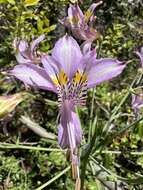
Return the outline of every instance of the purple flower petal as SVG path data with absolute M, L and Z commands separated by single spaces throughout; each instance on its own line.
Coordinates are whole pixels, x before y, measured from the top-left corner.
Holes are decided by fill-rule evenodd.
M 17 61 L 17 62 L 21 64 L 22 63 L 31 63 L 31 60 L 30 60 L 28 51 L 29 47 L 28 43 L 24 40 L 19 41 L 15 38 L 13 42 L 13 44 L 16 50 L 16 56 L 15 54 Z
M 143 66 L 143 46 L 140 51 L 141 52 L 136 52 L 136 53 L 139 57 L 141 62 L 142 68 Z
M 84 71 L 85 69 L 87 74 L 89 71 L 90 69 L 91 71 L 91 66 L 92 68 L 94 64 L 95 66 L 95 61 L 97 60 L 96 57 L 97 57 L 97 53 L 95 47 L 92 51 L 91 48 L 91 42 L 85 42 L 83 45 L 83 56 L 81 62 L 81 64 L 83 68 Z
M 65 101 L 62 106 L 61 116 L 61 120 L 60 124 L 58 128 L 58 140 L 59 144 L 63 149 L 68 148 L 73 152 L 75 152 L 74 151 L 80 143 L 82 138 L 82 131 L 80 127 L 80 123 L 79 119 L 77 115 L 74 111 L 71 104 L 68 100 L 65 100 Z
M 34 51 L 38 44 L 44 39 L 45 35 L 41 35 L 41 36 L 32 42 L 30 46 L 26 41 L 22 40 L 21 41 L 17 41 L 17 39 L 14 40 L 14 46 L 15 46 L 17 50 L 16 52 L 16 56 L 17 62 L 21 64 L 25 64 L 25 63 L 27 64 L 34 63 L 38 63 L 42 62 L 40 60 L 40 56 L 36 54 L 36 52 Z
M 36 86 L 42 89 L 48 90 L 56 92 L 56 90 L 50 79 L 47 75 L 45 71 L 45 70 L 40 67 L 33 64 L 23 64 L 15 66 L 13 70 L 11 70 L 10 74 L 14 75 L 17 78 L 26 84 L 32 86 Z
M 67 35 L 65 35 L 65 36 L 59 39 L 55 45 L 55 46 L 52 52 L 52 57 L 59 63 L 59 67 L 61 67 L 71 80 L 72 75 L 73 76 L 79 65 L 80 61 L 82 57 L 81 51 L 79 46 L 77 42 L 71 37 Z
M 31 53 L 33 53 L 34 49 L 37 47 L 40 42 L 44 40 L 45 36 L 43 33 L 41 36 L 40 36 L 32 42 L 31 47 Z
M 22 40 L 21 40 L 18 45 L 18 49 L 20 52 L 24 52 L 28 47 L 28 43 L 26 41 Z
M 64 126 L 60 124 L 58 126 L 58 142 L 61 148 L 64 149 L 68 148 L 69 146 L 69 139 L 67 138 L 68 136 L 67 128 L 66 127 L 62 127 Z
M 87 22 L 91 19 L 92 21 L 91 17 L 94 18 L 92 17 L 94 12 L 94 11 L 96 7 L 102 4 L 102 1 L 97 2 L 99 3 L 95 3 L 91 4 L 91 5 L 85 13 L 85 21 Z
M 85 42 L 81 45 L 82 49 L 83 55 L 85 55 L 89 53 L 90 51 L 91 53 L 91 48 L 92 42 Z
M 85 65 L 89 67 L 89 68 L 93 66 L 93 65 L 97 59 L 96 60 L 97 54 L 95 47 L 93 50 L 90 50 L 90 42 L 86 44 L 85 44 L 83 48 L 83 51 L 84 55 L 82 59 L 83 64 L 87 64 Z
M 23 56 L 24 54 L 24 52 L 18 52 L 17 54 L 16 52 L 16 56 L 15 54 L 17 62 L 20 64 L 24 64 L 33 63 L 33 61 L 29 58 L 27 56 Z
M 87 72 L 88 74 L 88 88 L 94 87 L 98 84 L 99 84 L 104 81 L 112 79 L 112 78 L 117 76 L 122 72 L 126 65 L 124 64 L 123 66 L 122 62 L 119 61 L 115 59 L 105 58 L 104 59 L 100 59 L 95 61 L 95 62 L 90 68 Z
M 140 95 L 132 95 L 132 107 L 136 115 L 137 114 L 138 114 L 140 110 L 143 106 L 143 94 L 138 94 Z
M 45 69 L 45 70 L 47 73 L 49 77 L 58 75 L 59 71 L 59 67 L 58 69 L 59 63 L 56 63 L 58 62 L 54 60 L 54 58 L 48 55 L 42 55 L 41 60 L 42 63 Z
M 70 26 L 71 25 L 73 27 L 77 27 L 75 28 L 80 27 L 83 25 L 84 17 L 84 16 L 79 6 L 77 4 L 75 5 L 70 5 L 70 7 L 68 9 L 68 17 L 67 18 Z
M 76 28 L 76 27 L 71 29 L 74 36 L 79 39 L 87 41 L 91 41 L 91 42 L 95 40 L 99 35 L 99 33 L 93 28 L 88 26 L 85 28 L 86 27 L 82 28 Z
M 81 142 L 82 138 L 82 131 L 80 125 L 81 127 L 80 122 L 78 115 L 74 112 L 72 112 L 72 118 L 75 129 L 76 143 L 77 147 Z
M 101 1 L 97 3 L 93 3 L 87 11 L 86 11 L 84 15 L 83 13 L 78 5 L 79 4 L 70 5 L 70 7 L 68 9 L 68 16 L 65 18 L 61 20 L 62 25 L 63 24 L 70 29 L 75 37 L 82 40 L 91 41 L 95 40 L 98 36 L 99 36 L 97 31 L 93 28 L 93 23 L 95 19 L 93 13 L 96 7 L 102 3 L 102 1 Z

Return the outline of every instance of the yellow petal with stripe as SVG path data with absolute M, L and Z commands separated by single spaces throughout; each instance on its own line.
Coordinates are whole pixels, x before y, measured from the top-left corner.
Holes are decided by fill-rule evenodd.
M 61 85 L 66 85 L 68 81 L 68 78 L 66 74 L 62 69 L 59 74 L 59 81 Z
M 77 71 L 75 74 L 74 78 L 74 82 L 78 84 L 81 83 L 85 82 L 86 80 L 87 82 L 87 77 L 86 73 L 80 73 L 80 71 Z

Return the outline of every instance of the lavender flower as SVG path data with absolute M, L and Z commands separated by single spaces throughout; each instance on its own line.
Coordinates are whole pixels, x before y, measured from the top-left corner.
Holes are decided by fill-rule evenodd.
M 137 50 L 136 54 L 139 56 L 141 63 L 142 68 L 143 66 L 143 46 L 140 51 L 139 53 Z
M 133 94 L 132 97 L 132 107 L 136 115 L 137 114 L 138 114 L 140 110 L 143 106 L 143 93 L 139 93 L 138 95 Z M 139 53 L 137 50 L 136 54 L 139 56 L 141 63 L 142 68 L 143 66 L 143 46 L 140 51 Z
M 93 14 L 96 7 L 102 3 L 102 1 L 97 2 L 99 3 L 93 3 L 85 13 L 84 15 L 77 3 L 72 5 L 68 8 L 68 16 L 62 20 L 61 21 L 62 25 L 63 24 L 70 29 L 75 37 L 82 40 L 88 41 L 92 41 L 96 39 L 99 35 L 99 33 L 94 29 L 93 25 L 95 18 Z
M 141 93 L 138 95 L 132 95 L 132 107 L 134 111 L 135 114 L 138 114 L 141 109 L 142 107 L 143 109 L 143 94 Z
M 18 63 L 39 63 L 41 62 L 40 57 L 40 55 L 37 55 L 37 51 L 36 53 L 35 49 L 38 45 L 45 37 L 45 35 L 41 35 L 40 37 L 33 41 L 30 45 L 25 41 L 24 40 L 18 41 L 16 38 L 14 41 L 14 46 L 16 49 L 16 58 Z
M 82 131 L 80 126 L 80 122 L 75 110 L 75 106 L 84 106 L 86 102 L 86 93 L 88 88 L 94 87 L 104 81 L 110 80 L 118 75 L 122 72 L 126 65 L 116 59 L 108 58 L 96 59 L 96 49 L 91 50 L 90 45 L 92 44 L 85 44 L 84 48 L 82 53 L 79 46 L 77 43 L 71 36 L 65 35 L 56 42 L 55 46 L 52 51 L 52 56 L 43 54 L 41 60 L 43 67 L 29 63 L 30 64 L 25 63 L 20 65 L 15 66 L 11 73 L 17 78 L 22 81 L 26 84 L 32 86 L 36 86 L 40 88 L 52 91 L 58 94 L 58 98 L 60 114 L 60 122 L 58 128 L 58 141 L 61 148 L 70 150 L 70 155 L 73 167 L 73 168 L 77 168 L 79 162 L 77 154 L 77 149 L 80 144 L 82 137 Z

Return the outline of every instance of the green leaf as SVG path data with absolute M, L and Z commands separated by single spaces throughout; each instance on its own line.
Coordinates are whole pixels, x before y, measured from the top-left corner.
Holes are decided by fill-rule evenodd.
M 46 131 L 47 130 L 43 128 L 36 123 L 31 120 L 30 118 L 23 116 L 22 115 L 20 119 L 22 122 L 23 123 L 30 129 L 38 135 L 44 138 L 53 139 L 53 140 L 56 139 L 56 136 L 53 134 Z
M 15 5 L 15 0 L 7 0 L 7 2 L 13 5 Z
M 43 32 L 43 30 L 44 22 L 39 18 L 38 17 L 37 24 L 38 31 Z
M 90 182 L 87 184 L 88 189 L 91 190 L 105 190 L 104 186 L 97 180 Z
M 138 125 L 138 133 L 141 139 L 143 139 L 143 121 L 141 121 Z
M 0 3 L 7 3 L 7 0 L 0 0 Z
M 38 4 L 40 0 L 25 0 L 24 2 L 25 6 L 33 6 Z
M 64 152 L 52 152 L 49 154 L 49 158 L 48 158 L 54 165 L 59 166 L 64 165 L 66 161 L 66 159 L 63 153 Z
M 47 31 L 47 33 L 52 31 L 55 30 L 56 26 L 56 25 L 52 25 L 49 27 L 44 29 L 45 34 Z
M 15 5 L 15 0 L 0 0 L 0 3 L 9 3 L 13 5 Z

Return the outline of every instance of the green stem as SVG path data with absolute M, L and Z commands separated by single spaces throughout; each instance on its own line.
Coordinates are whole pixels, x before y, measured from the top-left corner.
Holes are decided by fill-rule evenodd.
M 87 164 L 88 158 L 85 158 L 82 163 L 81 166 L 82 170 L 81 168 L 81 190 L 85 189 L 84 188 L 84 187 L 85 173 Z
M 102 165 L 95 159 L 91 156 L 90 155 L 90 159 L 104 171 L 109 175 L 110 175 L 121 180 L 125 180 L 126 178 L 121 177 L 115 174 L 110 170 L 106 168 Z
M 42 190 L 43 189 L 52 183 L 59 178 L 68 171 L 69 171 L 71 167 L 69 165 L 68 167 L 64 169 L 64 170 L 54 177 L 47 182 L 43 184 L 43 185 L 35 189 L 36 190 Z
M 125 132 L 125 131 L 129 129 L 138 123 L 143 120 L 143 117 L 141 117 L 141 118 L 136 121 L 135 121 L 129 125 L 128 125 L 124 128 L 119 131 L 117 135 L 116 133 L 116 136 L 119 135 L 120 135 Z
M 19 14 L 18 14 L 18 23 L 17 23 L 16 30 L 17 30 L 16 37 L 17 37 L 17 39 L 19 39 L 19 37 L 22 37 L 20 35 L 21 34 L 21 29 L 22 27 L 21 27 L 21 18 L 22 18 L 23 9 L 24 9 L 23 2 L 22 0 L 20 0 L 20 2 L 17 4 L 17 7 L 19 7 Z M 20 7 L 19 6 L 20 6 Z
M 95 142 L 96 133 L 94 131 L 94 134 L 92 138 L 90 143 L 88 144 L 86 149 L 85 152 L 82 157 L 83 157 L 83 159 L 81 165 L 81 190 L 85 189 L 84 188 L 84 183 L 85 179 L 86 169 L 89 157 Z
M 27 146 L 21 145 L 17 145 L 5 143 L 0 143 L 0 149 L 26 149 L 31 150 L 46 151 L 50 151 L 59 152 L 61 151 L 62 153 L 62 150 L 58 149 L 47 148 L 41 147 Z M 123 152 L 121 151 L 116 151 L 112 150 L 114 151 L 108 150 L 101 150 L 103 151 L 97 150 L 99 151 L 95 151 L 95 153 L 110 154 L 120 154 Z M 143 155 L 143 151 L 140 152 L 136 151 L 131 151 L 130 154 L 133 155 Z
M 46 151 L 50 152 L 48 151 L 57 152 L 61 152 L 64 150 L 53 148 L 47 148 L 41 147 L 31 146 L 21 145 L 6 143 L 0 143 L 0 149 L 22 149 L 35 150 L 42 151 Z
M 94 106 L 95 92 L 95 88 L 93 89 L 92 100 L 91 107 L 90 116 L 89 127 L 88 138 L 88 142 L 89 144 L 90 140 L 92 132 L 92 119 L 94 110 Z
M 114 108 L 113 112 L 108 121 L 104 127 L 103 130 L 103 135 L 104 133 L 106 134 L 102 136 L 106 136 L 108 134 L 108 130 L 111 123 L 115 118 L 117 113 L 123 104 L 124 104 L 131 92 L 131 90 L 136 82 L 137 79 L 141 77 L 139 75 L 138 77 L 138 73 L 132 82 L 127 92 L 123 98 L 121 100 L 118 106 Z
M 96 153 L 99 154 L 97 153 L 104 154 L 121 154 L 124 152 L 120 151 L 115 151 L 107 150 L 101 150 L 103 151 L 98 151 L 94 152 Z M 129 154 L 132 155 L 137 155 L 138 156 L 143 155 L 143 151 L 139 152 L 137 151 L 129 151 Z
M 0 149 L 23 149 L 43 151 L 47 151 L 62 152 L 63 150 L 51 148 L 37 147 L 32 146 L 18 145 L 6 143 L 0 143 Z M 96 151 L 95 152 L 95 153 L 110 154 L 121 154 L 122 152 L 122 151 L 102 150 L 103 151 L 98 150 Z M 143 155 L 143 151 L 139 152 L 140 151 L 131 151 L 130 154 L 133 155 Z M 87 148 L 89 149 L 88 152 L 85 153 L 87 154 L 91 152 L 91 147 Z M 95 155 L 94 153 L 93 155 Z M 139 120 L 138 121 L 139 123 Z
M 122 177 L 114 173 L 110 170 L 106 168 L 102 165 L 96 160 L 91 156 L 90 155 L 90 159 L 96 164 L 94 165 L 97 165 L 105 172 L 109 175 L 113 177 L 117 180 L 127 183 L 132 184 L 142 184 L 143 182 L 143 176 L 141 175 L 139 175 L 135 173 L 135 176 L 137 177 L 133 178 L 128 178 Z M 102 176 L 101 172 L 103 171 L 99 170 L 101 171 L 97 174 L 100 175 L 101 175 L 101 178 Z M 99 178 L 99 176 L 96 175 L 96 178 Z M 104 174 L 103 175 L 104 177 Z
M 127 130 L 129 129 L 138 123 L 143 120 L 143 118 L 142 116 L 139 120 L 135 121 L 129 125 L 126 126 L 126 127 L 115 133 L 111 136 L 110 137 L 110 141 L 109 138 L 108 140 L 109 136 L 105 136 L 104 139 L 103 143 L 102 141 L 102 146 L 100 152 L 102 151 L 106 144 L 106 147 L 110 144 L 113 139 L 122 134 Z M 95 153 L 96 155 L 96 152 Z

